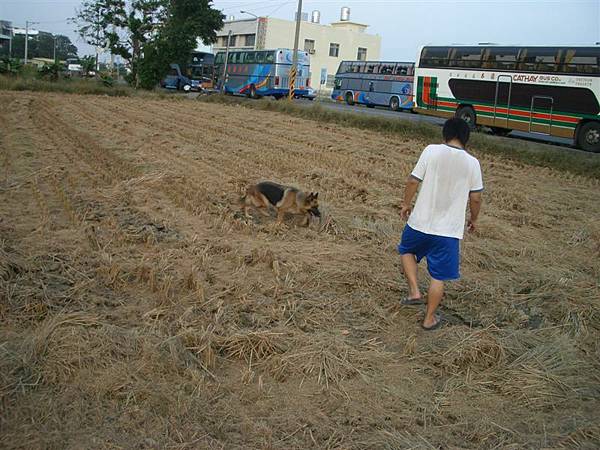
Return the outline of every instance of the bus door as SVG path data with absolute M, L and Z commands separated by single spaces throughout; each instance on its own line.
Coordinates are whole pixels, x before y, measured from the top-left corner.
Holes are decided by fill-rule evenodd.
M 553 112 L 554 101 L 552 97 L 546 96 L 532 96 L 530 115 L 529 132 L 539 133 L 543 134 L 550 135 L 552 130 Z
M 504 128 L 510 128 L 508 123 L 509 119 L 511 101 L 512 87 L 513 80 L 511 75 L 499 75 L 497 78 L 495 94 L 494 111 L 493 122 L 494 120 L 494 126 Z

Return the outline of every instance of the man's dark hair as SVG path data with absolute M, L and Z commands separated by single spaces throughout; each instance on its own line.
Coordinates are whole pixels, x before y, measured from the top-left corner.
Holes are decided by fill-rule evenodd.
M 448 142 L 454 139 L 458 139 L 461 143 L 463 147 L 466 146 L 470 136 L 470 129 L 467 123 L 463 120 L 459 118 L 455 117 L 447 120 L 443 127 L 443 137 L 445 142 Z

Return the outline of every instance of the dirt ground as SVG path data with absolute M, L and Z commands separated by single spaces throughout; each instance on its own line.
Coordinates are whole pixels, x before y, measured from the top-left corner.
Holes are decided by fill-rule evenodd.
M 600 444 L 600 183 L 593 180 L 474 153 L 480 158 L 486 185 L 480 230 L 463 241 L 462 280 L 449 285 L 443 309 L 448 324 L 436 333 L 420 330 L 421 309 L 398 305 L 406 290 L 395 248 L 402 229 L 399 208 L 405 178 L 426 143 L 293 118 L 280 114 L 201 102 L 1 92 L 0 97 L 0 447 L 36 449 L 129 448 L 291 449 L 512 448 L 598 448 Z M 290 217 L 285 228 L 274 227 L 274 218 L 241 219 L 236 202 L 245 183 L 262 179 L 273 180 L 320 192 L 324 220 L 302 228 Z M 424 287 L 428 284 L 424 266 L 420 272 Z

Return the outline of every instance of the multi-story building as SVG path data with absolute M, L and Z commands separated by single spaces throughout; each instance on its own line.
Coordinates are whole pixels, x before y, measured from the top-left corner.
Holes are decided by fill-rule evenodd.
M 8 21 L 0 20 L 0 55 L 4 56 L 8 56 L 12 37 L 12 24 Z
M 343 60 L 376 60 L 380 59 L 381 43 L 381 36 L 366 33 L 367 25 L 351 21 L 349 8 L 343 7 L 340 21 L 325 25 L 320 23 L 320 11 L 313 11 L 309 22 L 307 14 L 301 18 L 299 49 L 310 53 L 311 61 L 311 86 L 315 89 L 331 89 L 339 63 Z M 250 19 L 236 20 L 231 18 L 225 22 L 224 27 L 217 33 L 218 39 L 213 48 L 214 53 L 226 50 L 228 34 L 231 30 L 229 46 L 230 50 L 253 50 L 283 48 L 293 48 L 296 22 L 268 17 L 258 17 Z

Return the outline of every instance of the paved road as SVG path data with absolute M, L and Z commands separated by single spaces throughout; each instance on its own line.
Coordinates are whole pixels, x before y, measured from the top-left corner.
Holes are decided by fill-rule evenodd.
M 338 102 L 320 101 L 319 104 L 324 107 L 341 112 L 352 112 L 356 113 L 395 118 L 417 122 L 423 122 L 435 124 L 440 126 L 444 123 L 444 119 L 436 117 L 410 113 L 411 112 L 395 112 L 385 108 L 369 108 L 359 105 L 351 106 Z M 513 131 L 507 137 L 491 136 L 493 138 L 510 142 L 516 138 L 536 142 L 553 146 L 557 146 L 570 148 L 575 151 L 582 151 L 574 148 L 570 139 L 561 138 L 517 131 Z M 301 103 L 311 104 L 311 101 L 302 101 Z

